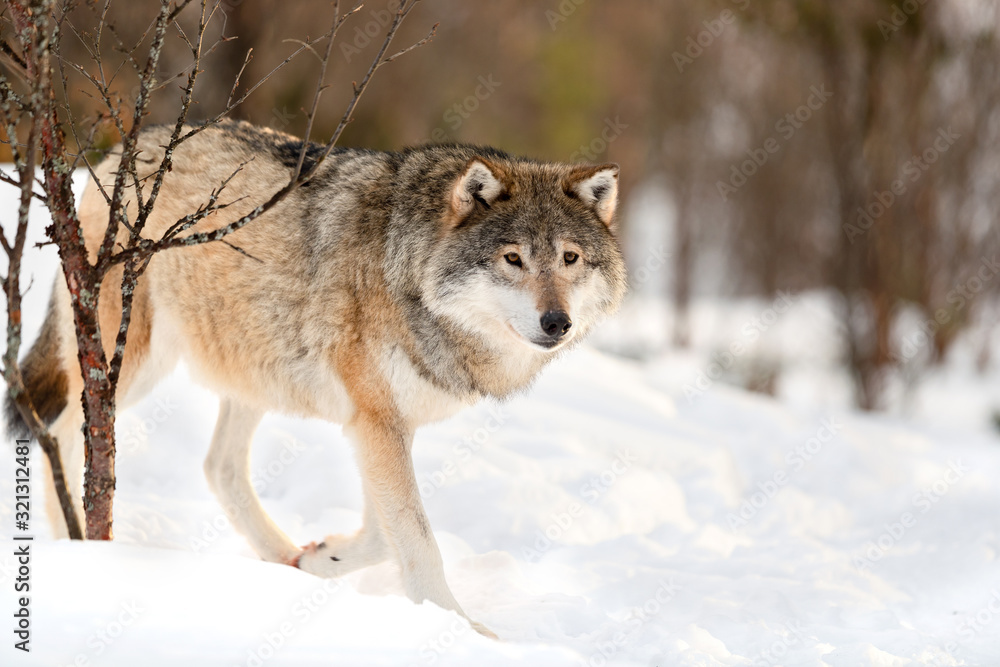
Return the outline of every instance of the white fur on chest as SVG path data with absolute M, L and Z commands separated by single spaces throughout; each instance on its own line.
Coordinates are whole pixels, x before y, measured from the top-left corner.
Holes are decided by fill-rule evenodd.
M 414 427 L 448 418 L 460 410 L 473 404 L 476 400 L 475 396 L 458 397 L 441 389 L 421 376 L 408 357 L 401 348 L 395 347 L 386 352 L 382 360 L 382 372 L 390 386 L 396 406 L 409 424 Z

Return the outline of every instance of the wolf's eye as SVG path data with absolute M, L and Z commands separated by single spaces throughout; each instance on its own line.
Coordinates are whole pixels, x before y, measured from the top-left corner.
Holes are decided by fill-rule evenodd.
M 574 264 L 577 260 L 579 256 L 577 253 L 571 252 L 564 252 L 564 260 L 567 265 Z
M 504 257 L 508 263 L 515 266 L 520 267 L 522 266 L 522 262 L 520 257 L 516 252 L 511 252 L 504 255 Z

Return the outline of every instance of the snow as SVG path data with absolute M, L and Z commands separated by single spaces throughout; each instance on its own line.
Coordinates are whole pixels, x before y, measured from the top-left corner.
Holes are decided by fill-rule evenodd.
M 261 562 L 228 524 L 201 473 L 218 403 L 180 368 L 138 405 L 120 414 L 114 544 L 52 541 L 42 512 L 40 454 L 32 454 L 32 653 L 14 651 L 14 448 L 0 445 L 0 616 L 7 619 L 0 651 L 1 665 L 227 665 L 831 665 L 1000 665 L 1000 484 L 1000 439 L 982 416 L 996 396 L 996 376 L 976 377 L 961 364 L 941 379 L 940 401 L 924 399 L 921 417 L 858 414 L 847 407 L 847 387 L 824 369 L 837 342 L 820 318 L 804 314 L 828 307 L 822 295 L 805 295 L 740 360 L 747 362 L 773 349 L 800 361 L 783 370 L 776 400 L 714 380 L 694 394 L 690 389 L 718 351 L 743 337 L 742 324 L 773 305 L 768 302 L 699 302 L 693 328 L 715 333 L 691 352 L 662 351 L 636 362 L 586 346 L 553 363 L 530 392 L 503 405 L 485 403 L 417 433 L 414 452 L 418 478 L 452 589 L 469 614 L 499 634 L 501 642 L 482 638 L 454 613 L 403 598 L 398 572 L 388 563 L 336 580 L 322 580 L 289 567 Z M 302 544 L 361 525 L 361 486 L 348 444 L 336 425 L 268 415 L 257 432 L 253 454 L 256 487 L 274 520 Z M 36 279 L 27 299 L 26 327 L 38 330 L 55 267 L 52 248 L 32 252 L 29 269 Z M 628 330 L 633 349 L 664 317 L 643 318 L 637 301 L 594 338 L 606 350 Z

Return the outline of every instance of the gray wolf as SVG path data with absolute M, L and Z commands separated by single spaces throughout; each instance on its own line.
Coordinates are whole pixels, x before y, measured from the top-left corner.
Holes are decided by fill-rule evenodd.
M 169 250 L 154 257 L 136 289 L 131 327 L 118 388 L 119 407 L 136 403 L 183 358 L 196 379 L 220 395 L 220 413 L 204 466 L 209 485 L 225 507 L 240 507 L 232 522 L 264 560 L 293 565 L 318 576 L 335 577 L 391 558 L 399 563 L 406 594 L 416 602 L 427 600 L 467 617 L 445 582 L 441 557 L 422 506 L 410 453 L 416 427 L 445 418 L 484 397 L 506 398 L 527 388 L 547 362 L 579 342 L 594 325 L 617 308 L 626 287 L 624 264 L 615 234 L 619 168 L 612 164 L 583 166 L 540 162 L 511 156 L 496 149 L 463 145 L 434 145 L 390 152 L 338 148 L 306 185 L 227 240 L 243 252 L 221 243 Z M 249 452 L 255 428 L 267 410 L 340 422 L 354 447 L 364 486 L 363 527 L 354 535 L 334 535 L 303 547 L 296 546 L 265 513 L 250 482 Z M 287 182 L 304 144 L 290 135 L 228 121 L 199 133 L 178 149 L 144 234 L 158 239 L 169 226 L 206 203 L 212 190 L 238 171 L 223 193 L 233 203 L 198 223 L 193 231 L 215 230 L 245 214 Z M 42 332 L 23 363 L 28 389 L 61 444 L 63 459 L 79 499 L 83 464 L 81 382 L 68 289 L 57 279 Z M 109 219 L 105 196 L 90 182 L 78 209 L 92 260 Z M 140 136 L 140 178 L 157 167 L 171 130 L 151 127 Z M 101 330 L 117 332 L 120 313 L 120 274 L 108 275 L 100 300 Z M 111 190 L 118 160 L 114 154 L 95 169 L 95 176 Z M 52 501 L 48 512 L 58 534 L 66 534 L 59 510 Z M 109 356 L 115 336 L 104 333 Z M 320 148 L 309 145 L 308 160 Z M 470 620 L 482 634 L 493 634 Z

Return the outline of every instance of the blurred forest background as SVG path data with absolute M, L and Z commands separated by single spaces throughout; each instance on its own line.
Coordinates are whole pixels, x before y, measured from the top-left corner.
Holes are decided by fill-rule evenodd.
M 1000 247 L 1000 9 L 994 0 L 529 0 L 424 0 L 393 43 L 396 48 L 415 42 L 440 22 L 434 41 L 380 70 L 340 143 L 388 150 L 431 141 L 469 141 L 550 160 L 616 161 L 622 165 L 623 230 L 633 272 L 634 299 L 656 301 L 668 308 L 659 341 L 623 350 L 634 356 L 656 355 L 699 344 L 689 311 L 698 298 L 759 298 L 766 303 L 780 294 L 823 293 L 836 322 L 838 359 L 858 407 L 879 409 L 891 378 L 912 376 L 941 362 L 964 331 L 977 326 L 976 362 L 983 370 L 994 363 L 1000 282 L 995 261 Z M 315 1 L 224 0 L 214 34 L 236 37 L 207 56 L 191 118 L 208 118 L 223 107 L 249 48 L 254 55 L 240 81 L 243 89 L 263 77 L 306 37 L 323 33 L 332 19 L 332 3 Z M 397 4 L 394 0 L 371 0 L 341 30 L 314 139 L 322 141 L 332 131 L 350 96 L 350 81 L 361 79 Z M 306 53 L 257 90 L 235 116 L 295 134 L 303 134 L 319 63 Z M 109 17 L 123 44 L 137 40 L 154 16 L 158 2 L 112 2 Z M 155 101 L 149 122 L 172 122 L 177 113 L 178 86 L 167 85 Z M 162 60 L 163 80 L 185 69 L 189 55 L 181 39 L 170 39 Z M 80 118 L 99 106 L 81 81 L 68 101 Z M 64 39 L 64 58 L 85 65 L 91 60 L 80 40 Z M 772 393 L 780 370 L 766 368 L 745 384 Z M 82 29 L 94 20 L 94 11 L 83 3 L 73 19 Z M 119 86 L 125 99 L 135 90 L 124 67 Z M 101 140 L 108 146 L 118 139 L 110 126 Z

